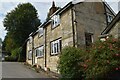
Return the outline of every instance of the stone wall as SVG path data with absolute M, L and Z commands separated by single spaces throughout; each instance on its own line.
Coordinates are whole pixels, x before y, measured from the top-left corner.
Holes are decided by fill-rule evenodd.
M 34 60 L 37 59 L 37 63 L 34 62 L 34 63 L 39 65 L 40 66 L 42 67 L 40 68 L 44 68 L 44 57 L 36 57 L 35 54 L 35 49 L 39 47 L 44 45 L 44 35 L 43 37 L 44 34 L 40 36 L 39 35 L 39 31 L 34 37 L 34 54 L 33 52 L 34 56 Z
M 119 20 L 110 31 L 108 34 L 112 35 L 114 38 L 120 38 L 120 20 Z
M 76 33 L 77 39 L 77 43 L 78 47 L 85 47 L 85 32 L 90 33 L 94 34 L 93 35 L 93 42 L 95 42 L 98 38 L 98 37 L 101 33 L 101 31 L 103 31 L 107 25 L 106 20 L 105 10 L 103 2 L 86 2 L 84 3 L 80 3 L 76 5 L 75 6 L 74 8 L 75 16 L 76 25 L 75 23 L 76 26 L 77 34 Z
M 32 60 L 28 59 L 29 50 L 30 51 L 32 51 L 32 42 L 31 44 L 29 39 L 27 42 L 26 49 L 26 62 L 30 64 L 31 66 L 32 64 Z
M 72 47 L 73 43 L 73 35 L 72 28 L 72 24 L 71 20 L 72 22 L 71 15 L 71 9 L 68 9 L 68 10 L 60 15 L 60 25 L 53 29 L 52 28 L 50 23 L 46 28 L 46 47 L 47 61 L 47 66 L 51 71 L 56 72 L 57 72 L 57 67 L 60 53 L 57 55 L 51 56 L 50 53 L 50 42 L 59 38 L 61 38 L 62 42 L 62 48 L 66 46 L 70 46 L 71 45 Z

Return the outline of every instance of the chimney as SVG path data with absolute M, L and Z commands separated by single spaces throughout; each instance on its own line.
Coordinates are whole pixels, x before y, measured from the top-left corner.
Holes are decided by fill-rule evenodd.
M 55 6 L 55 2 L 53 0 L 52 5 L 52 6 L 49 10 L 48 17 L 49 17 L 55 12 L 58 10 L 58 7 Z

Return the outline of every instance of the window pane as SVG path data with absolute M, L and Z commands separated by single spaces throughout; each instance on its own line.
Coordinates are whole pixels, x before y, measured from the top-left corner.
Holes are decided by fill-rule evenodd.
M 57 51 L 56 51 L 58 54 L 59 50 L 59 46 L 57 42 L 56 45 Z
M 37 50 L 35 50 L 35 54 L 37 58 Z
M 57 50 L 56 43 L 54 45 L 54 53 L 58 52 L 55 50 Z
M 108 22 L 111 22 L 113 20 L 113 16 L 110 14 L 107 15 L 108 19 Z

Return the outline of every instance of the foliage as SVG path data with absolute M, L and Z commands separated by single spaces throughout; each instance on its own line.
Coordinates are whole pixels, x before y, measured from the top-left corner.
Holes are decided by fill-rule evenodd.
M 107 75 L 109 73 L 113 71 L 118 67 L 119 67 L 120 63 L 119 64 L 120 60 L 120 52 L 118 46 L 117 47 L 118 41 L 116 39 L 110 38 L 105 41 L 104 42 L 100 41 L 99 41 L 94 44 L 93 44 L 92 48 L 88 51 L 86 52 L 87 56 L 87 59 L 84 59 L 84 64 L 88 65 L 87 66 L 87 67 L 84 72 L 85 72 L 86 79 L 94 78 L 95 79 L 105 78 Z
M 20 53 L 18 59 L 19 62 L 25 62 L 26 60 L 26 50 L 25 45 L 19 49 Z
M 5 38 L 5 49 L 6 51 L 11 53 L 12 51 L 16 46 L 16 45 L 13 40 L 9 32 Z
M 20 53 L 20 48 L 17 48 L 13 50 L 11 54 L 12 57 L 14 57 L 18 58 Z
M 24 46 L 23 45 L 23 44 L 27 38 L 28 38 L 30 33 L 33 32 L 35 32 L 37 28 L 41 23 L 39 19 L 38 18 L 37 13 L 38 15 L 37 11 L 33 5 L 29 3 L 23 3 L 21 4 L 20 4 L 14 9 L 8 13 L 7 14 L 4 19 L 3 23 L 6 30 L 7 30 L 7 34 L 4 41 L 4 47 L 7 52 L 12 53 L 12 51 L 18 47 Z
M 73 47 L 67 47 L 63 49 L 62 52 L 61 57 L 60 55 L 59 67 L 58 68 L 62 76 L 61 80 L 62 78 L 62 80 L 66 80 L 66 78 L 69 78 L 69 80 L 74 80 L 74 78 L 78 79 L 82 79 L 82 73 L 83 75 L 82 66 L 80 64 L 82 63 L 82 59 L 81 54 L 85 53 L 83 51 Z
M 17 61 L 17 57 L 9 56 L 7 57 L 5 57 L 5 61 L 9 61 L 13 62 Z
M 110 74 L 114 72 L 119 70 L 120 72 L 120 41 L 116 39 L 109 37 L 111 38 L 106 39 L 106 41 L 102 42 L 103 41 L 98 41 L 93 44 L 89 49 L 85 50 L 81 50 L 76 48 L 68 47 L 63 49 L 62 52 L 61 57 L 60 55 L 59 67 L 58 67 L 60 72 L 64 79 L 65 78 L 71 78 L 68 80 L 72 79 L 71 80 L 73 79 L 74 80 L 73 78 L 78 78 L 78 77 L 86 80 L 93 79 L 97 80 L 100 79 L 104 79 L 102 78 L 108 79 L 109 75 Z

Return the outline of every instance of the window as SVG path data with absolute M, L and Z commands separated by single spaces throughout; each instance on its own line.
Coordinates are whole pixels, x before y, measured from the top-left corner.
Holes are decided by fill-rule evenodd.
M 107 14 L 108 23 L 109 23 L 113 20 L 113 16 L 111 14 Z
M 93 34 L 89 33 L 85 33 L 85 35 L 86 47 L 90 46 L 93 42 Z
M 35 50 L 36 57 L 43 57 L 44 53 L 44 47 L 42 46 L 38 48 Z
M 39 28 L 39 36 L 38 34 L 39 37 L 43 36 L 43 28 Z
M 52 28 L 54 28 L 60 24 L 60 16 L 58 15 L 54 15 L 52 18 Z
M 58 40 L 51 42 L 51 55 L 58 54 L 61 50 L 61 39 L 58 39 Z
M 28 53 L 28 59 L 31 60 L 32 58 L 32 53 L 31 49 Z

